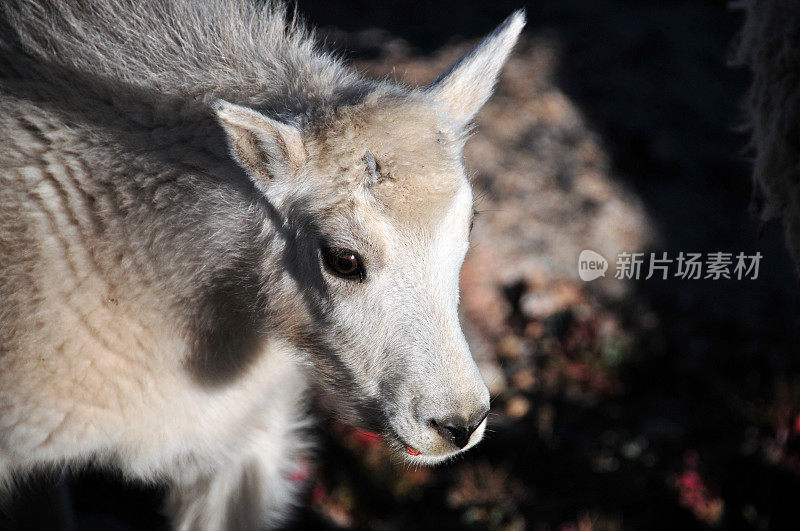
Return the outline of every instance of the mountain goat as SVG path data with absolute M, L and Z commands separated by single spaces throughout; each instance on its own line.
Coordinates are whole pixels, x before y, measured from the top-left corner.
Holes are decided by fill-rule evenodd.
M 526 20 L 517 12 L 426 89 L 365 79 L 315 47 L 312 36 L 274 2 L 163 0 L 6 0 L 0 7 L 0 481 L 8 489 L 31 470 L 93 463 L 119 469 L 126 477 L 167 483 L 169 512 L 177 529 L 249 528 L 279 525 L 289 514 L 298 486 L 288 479 L 297 461 L 310 451 L 308 395 L 314 395 L 340 421 L 378 433 L 411 464 L 436 464 L 478 443 L 484 432 L 490 399 L 461 331 L 457 315 L 459 269 L 466 253 L 473 209 L 471 190 L 462 165 L 462 150 L 471 120 L 485 101 Z

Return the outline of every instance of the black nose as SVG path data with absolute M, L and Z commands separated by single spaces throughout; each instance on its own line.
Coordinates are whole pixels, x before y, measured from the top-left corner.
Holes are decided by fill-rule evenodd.
M 475 416 L 474 414 L 472 422 L 464 422 L 453 418 L 437 420 L 431 420 L 430 423 L 439 433 L 443 437 L 450 440 L 457 448 L 462 449 L 467 445 L 472 434 L 484 420 L 488 413 L 488 409 Z

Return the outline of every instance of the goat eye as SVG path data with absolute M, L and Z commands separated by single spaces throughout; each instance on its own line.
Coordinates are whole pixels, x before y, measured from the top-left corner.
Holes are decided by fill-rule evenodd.
M 336 271 L 344 275 L 348 275 L 354 273 L 358 268 L 358 260 L 353 254 L 344 253 L 335 255 L 335 262 L 334 267 Z
M 349 279 L 357 279 L 363 282 L 364 272 L 360 259 L 354 252 L 347 250 L 323 249 L 323 257 L 328 268 L 335 274 L 341 277 Z

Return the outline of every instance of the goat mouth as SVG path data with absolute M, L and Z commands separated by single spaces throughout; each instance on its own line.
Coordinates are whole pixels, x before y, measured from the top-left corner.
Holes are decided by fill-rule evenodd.
M 386 444 L 392 441 L 400 445 L 408 455 L 415 456 L 419 456 L 422 452 L 404 441 L 394 430 L 388 429 L 385 434 L 383 434 L 351 426 L 352 433 L 359 439 L 369 441 L 381 442 Z
M 409 444 L 393 430 L 389 429 L 388 433 L 404 450 L 408 455 L 413 456 L 419 456 L 422 452 L 417 449 Z

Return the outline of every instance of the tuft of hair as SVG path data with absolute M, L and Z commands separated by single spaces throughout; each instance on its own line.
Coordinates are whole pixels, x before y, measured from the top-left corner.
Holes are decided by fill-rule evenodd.
M 745 104 L 747 126 L 750 132 L 749 148 L 754 153 L 753 182 L 754 186 L 751 207 L 762 223 L 774 218 L 780 219 L 784 226 L 787 246 L 800 273 L 800 164 L 797 157 L 800 152 L 800 78 L 796 69 L 800 63 L 800 0 L 761 1 L 753 0 L 742 0 L 731 5 L 745 12 L 745 19 L 732 65 L 749 67 L 752 73 L 752 82 Z
M 154 91 L 162 95 L 191 96 L 194 104 L 200 101 L 210 104 L 217 99 L 228 99 L 241 104 L 259 104 L 262 109 L 269 109 L 271 94 L 276 113 L 301 114 L 307 106 L 307 94 L 330 101 L 353 94 L 362 94 L 375 84 L 361 79 L 336 57 L 317 48 L 311 31 L 306 29 L 295 13 L 288 13 L 284 5 L 275 1 L 195 0 L 107 0 L 89 3 L 78 0 L 5 0 L 0 6 L 0 48 L 7 50 L 0 66 L 0 78 L 48 78 L 60 72 L 62 82 L 72 73 L 90 74 L 101 80 L 123 81 L 136 88 Z

